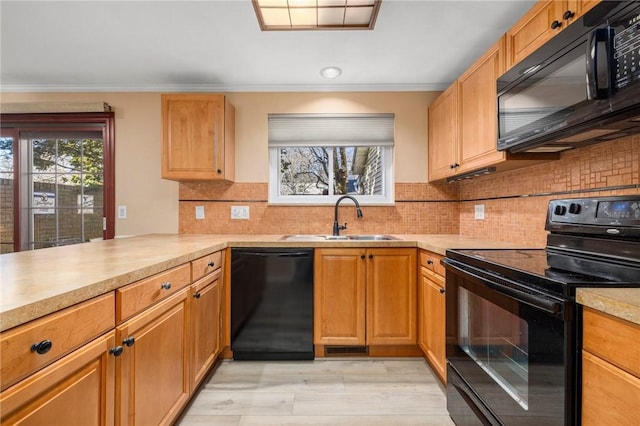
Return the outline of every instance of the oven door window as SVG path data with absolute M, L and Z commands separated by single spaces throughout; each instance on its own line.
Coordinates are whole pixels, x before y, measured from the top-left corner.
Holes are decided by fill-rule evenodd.
M 529 376 L 528 325 L 526 321 L 514 314 L 482 298 L 464 288 L 460 288 L 458 302 L 460 348 L 483 370 L 516 402 L 524 409 L 528 410 L 529 398 L 529 390 L 528 386 Z

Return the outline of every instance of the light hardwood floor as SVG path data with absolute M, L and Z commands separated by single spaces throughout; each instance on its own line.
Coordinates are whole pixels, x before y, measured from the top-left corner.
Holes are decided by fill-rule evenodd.
M 195 398 L 178 425 L 183 426 L 230 425 L 414 425 L 454 425 L 447 413 L 444 389 L 434 376 L 424 360 L 418 358 L 406 359 L 341 359 L 284 362 L 224 361 Z

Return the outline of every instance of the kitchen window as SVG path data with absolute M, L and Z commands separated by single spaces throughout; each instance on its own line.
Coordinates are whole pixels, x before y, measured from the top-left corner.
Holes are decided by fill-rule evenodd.
M 92 113 L 88 114 L 3 114 L 0 132 L 0 168 L 1 212 L 0 233 L 1 253 L 5 253 L 79 243 L 98 238 L 113 238 L 114 230 L 113 113 Z
M 333 204 L 340 196 L 348 194 L 357 197 L 361 204 L 393 204 L 393 175 L 392 171 L 394 135 L 394 114 L 269 114 L 269 144 L 270 166 L 269 202 L 276 204 Z

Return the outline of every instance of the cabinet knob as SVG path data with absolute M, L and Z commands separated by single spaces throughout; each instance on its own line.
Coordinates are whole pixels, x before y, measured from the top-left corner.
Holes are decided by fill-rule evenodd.
M 162 284 L 161 285 L 161 289 L 167 290 L 171 289 L 171 284 L 170 282 L 166 282 Z
M 444 288 L 439 288 L 439 292 L 442 294 L 444 294 L 446 291 L 446 289 Z
M 199 299 L 201 297 L 201 293 L 200 292 L 196 292 L 193 296 L 195 299 Z
M 368 258 L 371 259 L 373 259 L 374 256 L 371 254 L 369 254 Z
M 217 169 L 217 171 L 215 171 L 219 174 L 222 174 L 222 170 L 221 169 Z
M 449 168 L 454 169 L 460 166 L 458 163 L 454 163 L 449 166 L 451 167 Z
M 551 25 L 551 29 L 556 29 L 562 26 L 562 23 L 557 20 L 554 20 Z
M 575 15 L 575 13 L 570 10 L 566 10 L 563 15 L 563 19 L 566 20 L 573 18 Z
M 122 343 L 128 347 L 131 347 L 135 342 L 135 337 L 131 336 L 123 340 Z
M 360 259 L 365 259 L 366 256 L 364 255 L 359 256 L 362 258 Z
M 429 259 L 428 258 L 427 263 L 428 265 L 432 265 L 434 263 L 433 260 Z
M 109 350 L 109 354 L 110 354 L 116 357 L 121 356 L 123 352 L 123 348 L 122 346 L 118 346 Z
M 214 267 L 215 265 L 216 264 L 212 261 L 208 263 L 208 267 Z
M 52 347 L 52 342 L 48 340 L 43 340 L 43 341 L 36 343 L 34 343 L 31 347 L 31 352 L 35 352 L 41 355 L 47 353 Z

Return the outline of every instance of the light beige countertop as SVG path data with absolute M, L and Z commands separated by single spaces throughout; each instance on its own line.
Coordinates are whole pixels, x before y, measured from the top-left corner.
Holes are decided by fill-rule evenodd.
M 578 303 L 631 322 L 640 325 L 640 288 L 578 288 L 576 294 L 576 299 Z
M 444 255 L 447 248 L 525 248 L 520 245 L 462 237 L 458 235 L 394 235 L 399 240 L 383 241 L 281 241 L 282 235 L 227 235 L 153 234 L 0 255 L 0 332 L 102 294 L 170 268 L 193 260 L 218 250 L 230 247 L 417 247 Z

